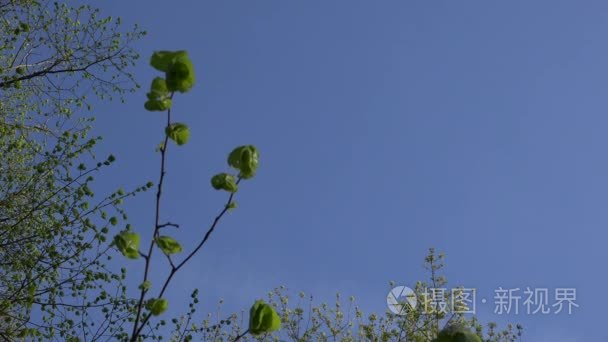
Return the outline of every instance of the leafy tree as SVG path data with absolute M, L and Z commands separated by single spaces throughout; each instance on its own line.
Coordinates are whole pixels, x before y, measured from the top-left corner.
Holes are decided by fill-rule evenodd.
M 152 182 L 128 192 L 120 189 L 106 196 L 95 196 L 92 188 L 93 174 L 115 161 L 114 155 L 98 161 L 91 150 L 101 138 L 87 138 L 90 119 L 74 119 L 73 114 L 82 109 L 91 109 L 86 96 L 93 93 L 105 100 L 139 87 L 126 69 L 138 56 L 128 45 L 143 34 L 138 28 L 124 34 L 120 30 L 120 19 L 99 18 L 99 10 L 88 6 L 72 7 L 66 4 L 23 0 L 0 2 L 2 41 L 0 57 L 1 120 L 0 125 L 0 146 L 6 150 L 0 165 L 3 172 L 0 181 L 0 254 L 3 258 L 0 280 L 0 337 L 6 340 L 18 338 L 45 340 L 115 339 L 140 340 L 149 337 L 142 334 L 142 329 L 150 323 L 150 317 L 162 314 L 169 304 L 162 296 L 173 276 L 200 250 L 223 215 L 236 206 L 232 199 L 240 181 L 255 176 L 259 154 L 253 146 L 239 146 L 229 155 L 228 164 L 239 172 L 235 175 L 221 174 L 212 177 L 212 187 L 230 192 L 228 201 L 199 245 L 178 263 L 173 263 L 171 255 L 183 251 L 176 239 L 158 232 L 173 224 L 157 222 L 147 254 L 139 250 L 139 237 L 128 224 L 109 242 L 107 238 L 111 228 L 128 219 L 121 207 L 122 199 L 153 187 Z M 174 92 L 187 92 L 194 84 L 193 67 L 185 51 L 156 53 L 151 64 L 165 73 L 165 77 L 155 79 L 145 107 L 149 110 L 168 110 L 164 142 L 159 148 L 161 156 L 161 177 L 158 185 L 156 214 L 159 210 L 168 140 L 182 146 L 188 141 L 189 132 L 186 124 L 170 122 L 170 105 Z M 128 258 L 144 257 L 146 271 L 139 299 L 128 299 L 124 283 L 126 270 L 115 273 L 106 266 L 105 260 L 111 258 L 111 247 L 115 247 Z M 171 270 L 157 298 L 148 298 L 147 293 L 153 287 L 147 277 L 156 246 L 171 262 Z M 251 310 L 250 333 L 257 334 L 277 329 L 280 322 L 273 308 L 262 302 L 256 302 Z M 133 322 L 133 331 L 127 333 L 126 322 Z
M 119 305 L 105 290 L 114 287 L 120 294 L 123 274 L 109 271 L 103 263 L 108 255 L 106 237 L 111 227 L 127 216 L 119 206 L 123 198 L 147 188 L 140 188 L 127 192 L 121 189 L 107 195 L 95 196 L 92 187 L 93 176 L 101 169 L 110 165 L 116 159 L 112 156 L 98 160 L 91 151 L 100 138 L 87 136 L 91 119 L 74 117 L 74 112 L 91 109 L 86 97 L 95 94 L 100 98 L 111 99 L 136 89 L 137 85 L 127 69 L 138 57 L 129 44 L 144 34 L 137 27 L 127 32 L 121 31 L 120 19 L 102 18 L 99 10 L 87 5 L 75 7 L 66 4 L 23 0 L 0 0 L 0 152 L 0 288 L 0 339 L 30 338 L 66 340 L 86 330 L 96 331 L 87 324 L 87 310 L 91 307 L 102 309 Z M 89 302 L 85 301 L 84 293 L 97 294 Z
M 276 310 L 281 318 L 282 331 L 256 336 L 244 336 L 242 341 L 291 341 L 298 342 L 319 341 L 428 342 L 510 342 L 521 341 L 524 328 L 520 325 L 509 325 L 498 331 L 496 323 L 488 323 L 484 328 L 474 316 L 469 318 L 448 308 L 446 313 L 435 312 L 424 305 L 426 289 L 445 287 L 447 280 L 442 274 L 444 263 L 444 256 L 431 249 L 425 260 L 424 266 L 429 272 L 429 280 L 417 282 L 414 290 L 419 304 L 413 309 L 408 309 L 406 315 L 397 315 L 388 310 L 382 314 L 371 313 L 366 315 L 358 306 L 354 297 L 350 297 L 346 300 L 338 293 L 334 304 L 322 303 L 316 305 L 312 297 L 302 292 L 294 299 L 289 296 L 285 287 L 276 288 L 267 295 L 267 300 Z M 232 341 L 246 329 L 246 313 L 221 315 L 221 302 L 217 312 L 196 320 L 193 308 L 186 314 L 171 320 L 173 333 L 171 341 L 184 341 L 184 336 L 192 335 L 196 341 Z M 191 309 L 198 303 L 198 291 L 194 291 L 192 294 Z

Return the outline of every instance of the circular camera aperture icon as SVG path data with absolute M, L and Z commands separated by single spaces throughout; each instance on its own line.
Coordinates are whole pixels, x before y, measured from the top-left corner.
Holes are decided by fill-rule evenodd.
M 416 308 L 417 303 L 417 299 L 415 294 L 413 290 L 408 287 L 404 286 L 397 286 L 390 291 L 387 296 L 387 304 L 390 311 L 395 314 L 400 315 L 405 315 L 408 311 Z

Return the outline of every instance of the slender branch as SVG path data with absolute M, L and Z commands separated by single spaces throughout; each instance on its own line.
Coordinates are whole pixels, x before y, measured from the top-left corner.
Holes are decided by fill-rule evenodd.
M 194 250 L 190 252 L 186 258 L 176 266 L 171 265 L 173 266 L 167 278 L 164 283 L 162 288 L 158 296 L 161 299 L 171 281 L 173 277 L 195 254 L 201 249 L 208 240 L 212 233 L 215 229 L 217 225 L 225 214 L 229 209 L 233 199 L 236 193 L 231 193 L 226 203 L 223 208 L 220 212 L 215 218 L 211 225 L 202 239 Z M 152 315 L 148 314 L 144 318 L 139 328 L 134 332 L 133 336 L 140 335 L 141 331 L 151 316 Z M 236 184 L 238 185 L 241 182 L 242 178 L 238 177 Z M 134 342 L 135 341 L 132 337 L 131 341 Z
M 160 208 L 164 178 L 166 173 L 165 167 L 169 136 L 165 133 L 165 137 L 161 150 L 160 148 L 161 156 L 161 160 L 159 182 L 157 188 L 155 210 L 155 225 L 153 237 L 151 240 L 145 260 L 144 283 L 148 280 L 150 265 L 154 248 L 155 239 L 158 237 L 158 232 L 161 226 L 160 221 Z M 130 341 L 135 342 L 141 330 L 145 325 L 145 321 L 138 327 L 144 300 L 148 289 L 142 286 L 139 300 L 137 306 L 137 312 Z M 171 123 L 171 110 L 170 107 L 167 111 L 167 120 L 166 127 L 170 127 Z M 173 98 L 173 92 L 170 97 Z
M 237 336 L 236 337 L 232 342 L 235 342 L 239 340 L 243 337 L 249 333 L 249 329 L 248 329 L 241 334 Z
M 159 228 L 170 227 L 179 228 L 179 225 L 174 223 L 168 222 L 163 224 L 162 224 L 157 227 Z
M 224 207 L 221 211 L 215 218 L 212 224 L 206 233 L 204 237 L 194 250 L 176 267 L 176 271 L 183 267 L 203 246 L 207 241 L 221 219 L 224 215 L 229 209 L 233 199 L 236 193 L 231 193 Z M 237 186 L 241 182 L 242 178 L 239 177 L 236 182 Z
M 42 70 L 26 75 L 19 77 L 14 78 L 6 81 L 0 82 L 0 87 L 5 87 L 11 85 L 20 81 L 27 80 L 46 75 L 73 72 L 78 72 L 87 71 L 91 67 L 98 64 L 116 57 L 121 53 L 122 53 L 122 49 L 114 53 L 79 67 L 72 67 L 61 69 L 53 69 L 61 64 L 66 61 L 58 59 L 54 62 L 48 67 Z

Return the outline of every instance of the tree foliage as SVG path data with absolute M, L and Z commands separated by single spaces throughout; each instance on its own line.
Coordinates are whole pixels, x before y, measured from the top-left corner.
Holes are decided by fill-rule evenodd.
M 173 330 L 172 341 L 183 341 L 186 335 L 197 341 L 233 341 L 238 338 L 244 341 L 289 341 L 298 342 L 321 341 L 333 341 L 356 342 L 360 341 L 383 342 L 513 342 L 522 340 L 523 326 L 508 324 L 502 331 L 492 322 L 483 325 L 474 317 L 466 316 L 449 308 L 445 313 L 439 313 L 424 305 L 417 305 L 415 309 L 408 310 L 406 315 L 398 315 L 388 310 L 382 313 L 366 313 L 358 306 L 354 297 L 345 298 L 337 293 L 333 303 L 315 303 L 313 297 L 301 292 L 293 298 L 286 287 L 279 287 L 268 293 L 266 298 L 268 305 L 274 307 L 281 320 L 281 330 L 268 332 L 263 334 L 241 336 L 247 329 L 246 312 L 225 315 L 221 313 L 221 301 L 217 311 L 201 317 L 195 317 L 195 306 L 198 302 L 198 290 L 193 291 L 189 312 L 170 321 Z M 445 286 L 448 280 L 443 276 L 444 256 L 431 249 L 425 260 L 424 265 L 429 274 L 428 280 L 417 282 L 414 290 L 419 304 L 427 300 L 424 289 Z M 395 284 L 391 282 L 390 289 Z
M 0 286 L 0 338 L 11 340 L 19 337 L 43 340 L 68 340 L 75 335 L 101 333 L 88 316 L 91 306 L 100 310 L 125 304 L 116 300 L 121 292 L 122 273 L 109 271 L 104 264 L 109 247 L 106 239 L 110 229 L 127 216 L 120 206 L 123 198 L 146 189 L 142 187 L 128 192 L 121 189 L 107 194 L 96 195 L 93 190 L 94 174 L 115 162 L 114 155 L 99 159 L 92 152 L 100 137 L 88 137 L 91 120 L 82 115 L 76 119 L 73 113 L 91 109 L 86 98 L 92 94 L 107 100 L 136 89 L 137 85 L 127 69 L 138 56 L 129 44 L 144 33 L 137 29 L 123 31 L 119 20 L 101 16 L 100 11 L 90 6 L 73 7 L 66 4 L 25 0 L 0 0 L 0 152 Z

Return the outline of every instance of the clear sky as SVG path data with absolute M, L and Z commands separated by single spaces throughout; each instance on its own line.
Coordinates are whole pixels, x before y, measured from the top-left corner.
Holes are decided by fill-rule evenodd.
M 213 311 L 216 299 L 225 298 L 227 309 L 247 309 L 256 297 L 281 284 L 328 300 L 337 291 L 357 297 L 365 310 L 384 311 L 389 280 L 408 286 L 427 276 L 421 266 L 428 247 L 446 252 L 449 284 L 478 288 L 478 310 L 481 321 L 520 322 L 527 328 L 525 341 L 608 341 L 605 325 L 608 209 L 608 3 L 604 1 L 519 0 L 399 1 L 344 0 L 150 1 L 142 2 L 113 0 L 98 4 L 109 14 L 122 17 L 127 24 L 137 22 L 150 33 L 137 46 L 143 57 L 134 72 L 145 89 L 127 97 L 127 103 L 98 103 L 96 133 L 106 136 L 99 154 L 112 152 L 118 160 L 97 188 L 131 187 L 158 178 L 158 156 L 153 150 L 162 137 L 163 115 L 144 111 L 145 91 L 156 72 L 146 63 L 152 51 L 162 49 L 188 49 L 197 71 L 198 82 L 190 93 L 175 97 L 175 119 L 189 124 L 193 135 L 188 145 L 170 150 L 164 218 L 183 225 L 176 237 L 189 247 L 200 238 L 226 197 L 210 188 L 209 177 L 226 169 L 225 156 L 235 145 L 254 144 L 261 150 L 261 164 L 257 178 L 243 184 L 238 196 L 239 208 L 222 223 L 210 242 L 177 279 L 169 298 L 173 308 L 186 309 L 187 294 L 194 287 L 200 288 L 205 311 Z M 576 288 L 579 307 L 572 314 L 494 315 L 493 295 L 496 288 Z M 152 192 L 126 202 L 134 228 L 143 231 L 153 229 Z M 127 261 L 134 276 L 141 262 Z

